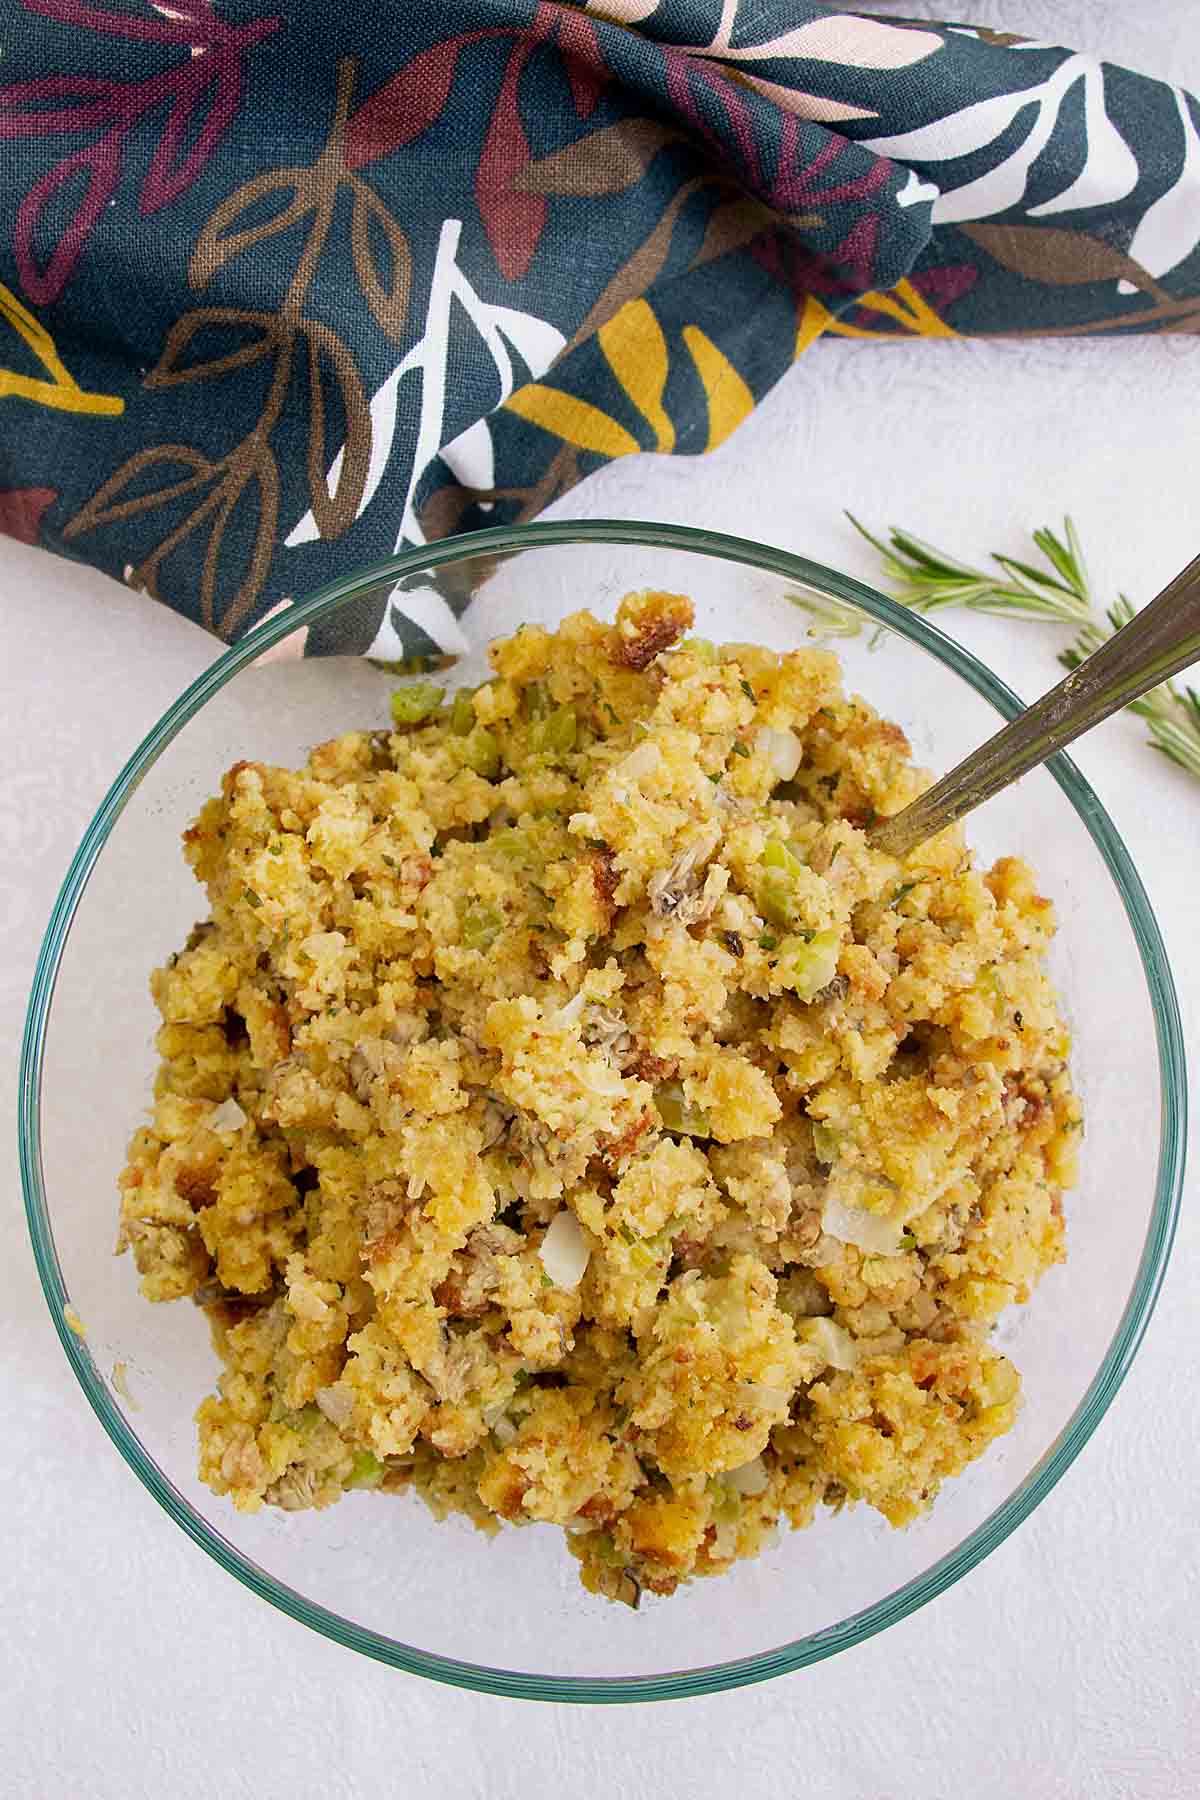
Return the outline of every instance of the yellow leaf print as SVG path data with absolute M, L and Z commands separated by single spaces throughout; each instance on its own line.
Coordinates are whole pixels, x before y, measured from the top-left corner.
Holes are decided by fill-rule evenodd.
M 670 453 L 676 447 L 677 431 L 663 404 L 669 372 L 669 350 L 663 330 L 647 301 L 628 302 L 597 334 L 602 352 L 622 388 L 655 433 L 657 450 Z M 562 390 L 534 382 L 516 391 L 505 404 L 507 409 L 582 450 L 613 458 L 642 450 L 642 446 L 625 427 L 592 404 Z M 707 451 L 719 445 L 753 409 L 755 399 L 747 383 L 722 351 L 696 325 L 686 325 L 681 332 L 705 392 L 708 411 Z
M 123 412 L 125 403 L 121 397 L 82 390 L 62 362 L 49 333 L 7 287 L 0 283 L 0 317 L 12 326 L 48 374 L 49 381 L 0 367 L 0 397 L 22 398 L 53 409 L 86 414 L 114 416 Z
M 833 316 L 825 306 L 812 295 L 807 295 L 798 328 L 794 354 L 798 358 L 833 324 Z
M 628 302 L 597 332 L 601 348 L 613 373 L 631 400 L 654 430 L 658 451 L 668 453 L 674 449 L 676 438 L 675 429 L 662 404 L 668 373 L 668 351 L 665 336 L 649 304 L 643 299 Z
M 633 436 L 600 409 L 561 390 L 538 383 L 531 383 L 513 393 L 505 404 L 507 408 L 528 421 L 580 448 L 612 458 L 641 450 L 641 446 Z
M 909 279 L 904 278 L 888 293 L 867 292 L 858 299 L 857 306 L 895 320 L 903 329 L 900 333 L 875 330 L 836 319 L 821 302 L 811 295 L 806 298 L 797 333 L 795 356 L 800 356 L 823 334 L 856 339 L 871 339 L 877 342 L 897 341 L 903 337 L 952 339 L 959 335 L 936 313 Z
M 709 418 L 709 431 L 706 450 L 713 450 L 748 416 L 754 405 L 754 397 L 749 387 L 730 361 L 698 326 L 684 326 L 683 337 L 695 364 L 707 397 Z

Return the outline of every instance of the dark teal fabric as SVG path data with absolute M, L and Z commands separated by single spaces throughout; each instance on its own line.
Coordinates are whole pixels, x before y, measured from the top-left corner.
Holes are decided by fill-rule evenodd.
M 1195 331 L 1200 320 L 1200 106 L 1177 89 L 1063 49 L 964 26 L 932 26 L 773 0 L 614 0 L 592 8 L 523 0 L 444 0 L 428 5 L 316 0 L 7 0 L 0 36 L 0 529 L 96 564 L 233 640 L 276 604 L 415 541 L 532 514 L 605 458 L 641 449 L 699 452 L 722 440 L 798 354 L 820 354 L 821 338 Z M 370 648 L 381 619 L 362 615 L 311 648 Z

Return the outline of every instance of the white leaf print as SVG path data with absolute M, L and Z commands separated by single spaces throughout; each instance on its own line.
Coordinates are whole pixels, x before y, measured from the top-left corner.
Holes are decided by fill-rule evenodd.
M 401 412 L 401 387 L 409 376 L 418 377 L 420 388 L 415 447 L 395 544 L 425 542 L 413 504 L 420 478 L 442 447 L 452 309 L 457 302 L 480 335 L 496 369 L 499 389 L 498 405 L 512 393 L 515 375 L 509 347 L 517 350 L 534 379 L 544 374 L 567 341 L 555 326 L 531 314 L 482 300 L 456 261 L 463 221 L 449 218 L 443 222 L 430 286 L 423 337 L 408 352 L 371 399 L 372 446 L 368 474 L 356 517 L 360 517 L 374 497 L 390 460 Z M 284 541 L 293 548 L 320 536 L 311 511 L 304 516 Z M 328 477 L 335 483 L 343 455 L 339 450 Z M 405 424 L 411 419 L 411 410 L 404 409 Z
M 895 196 L 897 205 L 906 208 L 927 201 L 936 202 L 940 191 L 934 184 L 922 181 L 914 170 L 910 169 L 905 183 Z
M 1013 93 L 1002 94 L 967 106 L 956 112 L 905 133 L 865 140 L 866 147 L 890 158 L 919 163 L 945 161 L 979 151 L 997 139 L 1024 107 L 1036 101 L 1041 90 L 1033 88 Z
M 1059 195 L 1029 208 L 1029 217 L 1039 217 L 1090 206 L 1112 205 L 1126 198 L 1136 188 L 1139 177 L 1138 163 L 1127 143 L 1110 119 L 1106 109 L 1103 72 L 1099 65 L 1090 64 L 1085 71 L 1085 120 L 1087 149 L 1084 166 L 1076 180 Z
M 1105 108 L 1102 66 L 1088 56 L 1070 54 L 1042 84 L 974 104 L 911 132 L 866 141 L 867 147 L 889 157 L 912 162 L 920 168 L 978 152 L 997 141 L 1025 108 L 1037 108 L 1030 129 L 1021 143 L 1002 161 L 983 175 L 957 186 L 945 176 L 940 180 L 941 193 L 933 208 L 934 223 L 957 223 L 983 219 L 1019 205 L 1026 197 L 1030 170 L 1052 138 L 1066 97 L 1081 80 L 1085 83 L 1085 115 L 1088 139 L 1085 167 L 1078 179 L 1057 195 L 1028 209 L 1033 216 L 1124 199 L 1138 183 L 1137 161 L 1109 119 Z
M 482 490 L 490 489 L 495 485 L 494 462 L 494 446 L 488 421 L 481 418 L 440 451 L 441 459 L 462 486 Z
M 374 659 L 384 661 L 400 660 L 410 653 L 394 624 L 393 614 L 398 614 L 414 623 L 447 655 L 463 655 L 469 652 L 470 644 L 446 600 L 432 588 L 419 588 L 393 594 L 376 636 L 366 654 Z
M 1185 93 L 1177 89 L 1173 93 L 1182 119 L 1185 141 L 1184 163 L 1177 181 L 1147 209 L 1129 246 L 1129 256 L 1153 277 L 1161 277 L 1189 257 L 1200 242 L 1200 140 Z M 1136 291 L 1131 283 L 1121 282 L 1118 290 L 1124 294 Z

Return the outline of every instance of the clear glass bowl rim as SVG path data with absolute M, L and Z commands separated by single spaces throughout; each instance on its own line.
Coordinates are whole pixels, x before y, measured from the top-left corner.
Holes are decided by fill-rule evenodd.
M 1119 892 L 1141 956 L 1154 1016 L 1163 1104 L 1153 1210 L 1137 1274 L 1117 1331 L 1085 1395 L 1051 1452 L 984 1522 L 923 1574 L 834 1626 L 774 1649 L 720 1664 L 644 1677 L 567 1677 L 489 1667 L 428 1653 L 373 1632 L 319 1605 L 259 1569 L 189 1505 L 160 1472 L 123 1416 L 68 1318 L 70 1302 L 55 1248 L 41 1165 L 41 1083 L 47 1024 L 63 948 L 92 870 L 118 818 L 146 771 L 201 707 L 242 669 L 292 632 L 375 586 L 474 556 L 580 543 L 683 550 L 773 573 L 849 604 L 938 659 L 1008 719 L 1023 709 L 1019 698 L 978 660 L 922 618 L 858 581 L 799 555 L 733 536 L 683 526 L 618 520 L 562 521 L 491 528 L 416 547 L 327 586 L 264 621 L 194 680 L 151 730 L 115 779 L 76 851 L 56 900 L 36 964 L 23 1038 L 18 1089 L 19 1158 L 27 1218 L 38 1273 L 60 1342 L 84 1393 L 117 1450 L 170 1517 L 229 1574 L 286 1614 L 334 1641 L 386 1664 L 458 1687 L 520 1698 L 597 1703 L 632 1702 L 703 1695 L 785 1674 L 852 1647 L 907 1616 L 952 1586 L 1004 1541 L 1053 1488 L 1091 1437 L 1132 1364 L 1160 1291 L 1177 1225 L 1184 1171 L 1187 1113 L 1186 1061 L 1178 1001 L 1161 934 L 1127 849 L 1094 792 L 1068 757 L 1058 754 L 1046 766 L 1092 837 Z

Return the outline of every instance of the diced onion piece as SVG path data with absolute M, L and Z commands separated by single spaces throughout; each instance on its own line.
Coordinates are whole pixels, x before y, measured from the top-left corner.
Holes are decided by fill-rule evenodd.
M 794 1389 L 785 1387 L 747 1381 L 739 1383 L 737 1391 L 740 1398 L 758 1406 L 773 1410 L 782 1408 L 785 1412 L 790 1406 Z
M 574 1214 L 567 1208 L 562 1208 L 550 1223 L 538 1252 L 544 1267 L 554 1285 L 565 1290 L 573 1290 L 579 1285 L 590 1260 L 590 1247 Z
M 351 1425 L 355 1411 L 355 1395 L 351 1389 L 335 1384 L 319 1389 L 315 1395 L 315 1404 L 326 1419 L 340 1431 L 347 1429 Z
M 722 1477 L 724 1484 L 743 1496 L 754 1496 L 762 1493 L 768 1485 L 769 1475 L 760 1455 L 745 1464 L 732 1470 L 726 1471 Z
M 776 775 L 783 781 L 789 781 L 795 776 L 802 760 L 803 748 L 800 738 L 792 731 L 763 726 L 758 729 L 755 738 L 755 748 L 768 759 Z
M 619 775 L 636 780 L 642 776 L 652 774 L 661 764 L 661 752 L 657 744 L 649 741 L 644 741 L 628 754 L 618 766 Z
M 558 1021 L 560 1025 L 569 1026 L 578 1022 L 587 1003 L 588 997 L 582 986 L 575 995 L 558 1010 Z
M 218 1133 L 231 1133 L 240 1129 L 247 1121 L 247 1115 L 235 1099 L 229 1097 L 217 1106 L 208 1119 L 209 1128 Z
M 824 1363 L 838 1370 L 852 1372 L 857 1368 L 859 1360 L 858 1346 L 849 1332 L 828 1317 L 817 1317 L 802 1321 L 797 1326 L 797 1338 L 800 1343 L 816 1351 Z
M 504 1414 L 500 1415 L 492 1421 L 490 1428 L 497 1441 L 504 1447 L 511 1445 L 517 1438 L 518 1430 L 513 1421 Z
M 822 1228 L 827 1235 L 874 1255 L 892 1256 L 900 1254 L 902 1225 L 865 1208 L 847 1205 L 834 1195 L 826 1197 L 822 1217 Z

